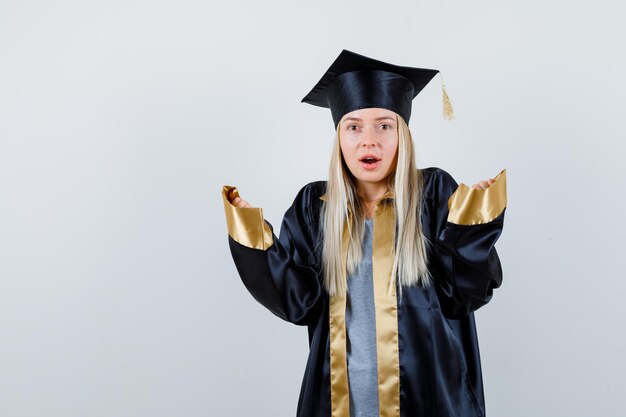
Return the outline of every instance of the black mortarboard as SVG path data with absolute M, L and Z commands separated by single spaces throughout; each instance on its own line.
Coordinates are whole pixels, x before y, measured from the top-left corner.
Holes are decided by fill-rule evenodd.
M 315 86 L 302 100 L 302 102 L 322 107 L 330 108 L 334 123 L 336 127 L 341 119 L 345 114 L 358 109 L 376 107 L 391 110 L 400 115 L 408 124 L 411 113 L 412 100 L 428 83 L 439 71 L 434 69 L 429 69 L 399 66 L 376 60 L 344 49 Z M 453 116 L 452 109 L 444 87 L 444 116 L 450 120 Z

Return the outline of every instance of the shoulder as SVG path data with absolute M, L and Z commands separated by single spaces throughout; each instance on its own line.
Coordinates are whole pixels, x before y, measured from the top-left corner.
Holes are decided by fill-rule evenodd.
M 296 199 L 301 200 L 305 200 L 308 202 L 313 202 L 320 199 L 324 195 L 326 191 L 326 187 L 327 181 L 318 180 L 320 181 L 313 181 L 306 184 L 301 187 L 297 194 Z
M 422 175 L 424 187 L 424 192 L 425 196 L 433 199 L 446 198 L 446 199 L 455 191 L 458 186 L 456 181 L 449 172 L 439 167 L 428 167 L 420 169 Z
M 298 193 L 298 198 L 303 199 L 310 203 L 315 203 L 324 199 L 327 185 L 327 181 L 323 180 L 319 180 L 317 181 L 313 181 L 308 183 L 303 186 Z
M 320 197 L 326 193 L 327 181 L 323 180 L 319 180 L 317 181 L 313 181 L 304 186 L 306 187 L 304 188 L 308 187 L 311 193 L 312 197 L 317 197 L 319 200 L 319 196 Z
M 296 214 L 303 221 L 310 222 L 318 217 L 315 215 L 318 213 L 323 202 L 323 197 L 325 194 L 327 181 L 311 181 L 301 187 L 296 196 L 288 213 L 292 215 Z

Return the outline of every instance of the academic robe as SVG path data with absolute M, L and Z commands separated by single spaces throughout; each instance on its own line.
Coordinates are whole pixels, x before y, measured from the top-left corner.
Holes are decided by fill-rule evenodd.
M 503 169 L 488 189 L 474 189 L 456 182 L 448 172 L 436 167 L 421 169 L 423 181 L 422 226 L 427 241 L 428 267 L 433 278 L 431 286 L 404 287 L 401 298 L 397 286 L 391 295 L 387 290 L 391 277 L 396 229 L 392 190 L 376 205 L 372 254 L 375 303 L 379 404 L 379 417 L 465 417 L 486 415 L 478 342 L 473 312 L 488 302 L 502 281 L 502 268 L 494 245 L 502 232 L 506 200 L 506 173 Z M 278 239 L 260 208 L 237 208 L 230 202 L 229 193 L 238 194 L 236 187 L 224 185 L 222 192 L 231 254 L 244 285 L 254 298 L 278 317 L 297 325 L 307 326 L 310 347 L 297 408 L 297 417 L 350 417 L 348 379 L 346 359 L 345 297 L 329 297 L 322 284 L 320 221 L 320 209 L 325 202 L 326 181 L 314 181 L 303 186 L 284 215 Z M 342 254 L 344 265 L 349 241 L 345 224 Z

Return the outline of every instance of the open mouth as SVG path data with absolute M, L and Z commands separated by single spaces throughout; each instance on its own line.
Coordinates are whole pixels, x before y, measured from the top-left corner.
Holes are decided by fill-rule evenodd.
M 371 154 L 367 154 L 358 159 L 360 160 L 359 161 L 368 163 L 372 163 L 378 161 L 380 161 L 381 158 L 380 158 L 375 155 Z
M 366 155 L 358 160 L 360 161 L 360 162 L 362 166 L 366 169 L 373 169 L 377 167 L 379 165 L 380 159 L 374 155 Z

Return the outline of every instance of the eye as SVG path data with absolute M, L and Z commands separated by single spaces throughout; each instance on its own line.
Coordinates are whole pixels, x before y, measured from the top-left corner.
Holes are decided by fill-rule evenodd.
M 353 124 L 351 124 L 347 126 L 347 129 L 350 130 L 357 130 L 358 126 L 357 128 L 357 125 Z
M 382 124 L 381 127 L 384 130 L 390 130 L 392 127 L 390 125 L 386 124 Z

